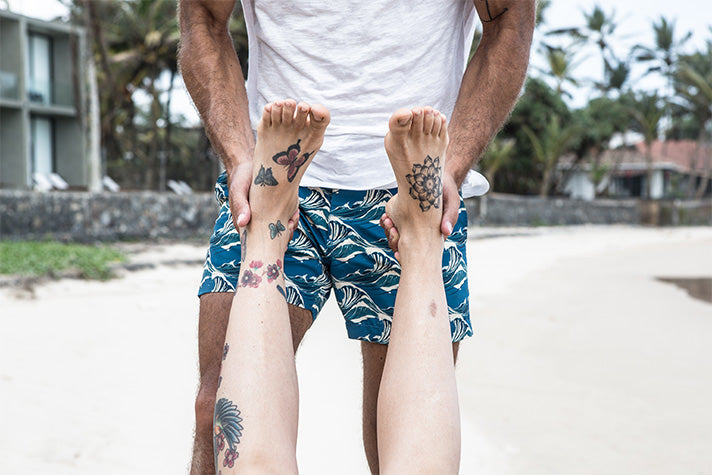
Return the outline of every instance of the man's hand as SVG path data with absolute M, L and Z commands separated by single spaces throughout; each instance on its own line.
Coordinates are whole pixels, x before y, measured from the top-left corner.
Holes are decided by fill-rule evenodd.
M 451 174 L 444 172 L 442 177 L 443 191 L 443 215 L 441 223 L 441 232 L 444 238 L 450 236 L 457 221 L 459 212 L 460 199 L 458 191 L 458 186 L 454 178 Z M 388 240 L 389 246 L 393 251 L 397 260 L 399 260 L 398 244 L 399 238 L 398 229 L 388 215 L 385 212 L 381 217 L 379 222 L 385 233 Z
M 252 180 L 252 162 L 240 162 L 232 171 L 228 173 L 228 191 L 230 208 L 232 215 L 233 223 L 236 229 L 244 227 L 248 224 L 251 218 L 251 213 L 248 200 L 250 187 Z
M 180 0 L 180 30 L 181 34 L 180 65 L 185 84 L 199 112 L 213 148 L 223 162 L 228 173 L 228 185 L 230 206 L 236 228 L 243 227 L 250 221 L 251 215 L 248 203 L 249 190 L 252 177 L 252 156 L 254 149 L 254 137 L 249 118 L 247 94 L 240 64 L 234 49 L 228 27 L 235 0 Z
M 442 178 L 443 194 L 443 214 L 441 224 L 441 232 L 445 238 L 451 235 L 458 218 L 459 213 L 460 199 L 458 191 L 459 187 L 454 178 L 453 175 L 444 170 Z
M 243 162 L 235 168 L 228 175 L 228 197 L 233 223 L 236 229 L 241 231 L 244 227 L 248 225 L 251 219 L 251 210 L 249 204 L 249 192 L 253 178 L 252 162 Z M 290 234 L 290 240 L 298 225 L 300 215 L 298 206 L 288 222 L 287 230 Z

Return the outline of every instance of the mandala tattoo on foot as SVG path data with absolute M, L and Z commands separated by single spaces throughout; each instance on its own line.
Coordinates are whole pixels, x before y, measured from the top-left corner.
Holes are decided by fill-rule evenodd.
M 237 449 L 243 431 L 241 414 L 237 407 L 233 402 L 226 398 L 220 398 L 215 405 L 213 430 L 214 428 L 214 446 L 215 468 L 219 466 L 218 462 L 220 454 L 224 452 L 224 457 L 222 463 L 222 467 L 234 467 L 235 460 L 240 456 Z
M 274 186 L 278 185 L 278 181 L 274 178 L 271 167 L 266 169 L 264 166 L 260 165 L 260 169 L 258 172 L 257 176 L 254 181 L 254 185 L 265 186 Z
M 280 152 L 272 157 L 273 161 L 280 165 L 288 167 L 287 178 L 290 183 L 294 180 L 300 167 L 304 165 L 315 152 L 315 151 L 305 153 L 300 156 L 301 150 L 300 143 L 302 139 L 298 139 L 296 143 L 288 147 L 287 151 Z
M 428 155 L 422 164 L 413 164 L 412 169 L 412 174 L 407 174 L 406 178 L 411 187 L 409 193 L 412 198 L 418 201 L 420 207 L 423 212 L 427 211 L 432 207 L 439 208 L 442 194 L 442 185 L 440 161 L 439 157 L 432 158 Z

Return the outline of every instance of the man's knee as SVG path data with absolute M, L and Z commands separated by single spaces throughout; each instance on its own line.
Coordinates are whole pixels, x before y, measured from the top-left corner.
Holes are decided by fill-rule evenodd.
M 212 428 L 217 389 L 217 377 L 213 384 L 212 380 L 209 384 L 203 377 L 195 402 L 196 425 L 199 430 L 208 427 Z

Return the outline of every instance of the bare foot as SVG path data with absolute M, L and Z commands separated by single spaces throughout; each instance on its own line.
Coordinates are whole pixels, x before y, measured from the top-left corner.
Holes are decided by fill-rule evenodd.
M 268 231 L 271 239 L 291 232 L 288 226 L 292 221 L 298 208 L 298 187 L 303 174 L 322 144 L 325 129 L 330 119 L 329 111 L 321 105 L 310 105 L 303 102 L 297 104 L 294 100 L 289 99 L 266 104 L 257 129 L 257 137 L 253 161 L 253 181 L 250 188 L 249 201 L 252 213 L 252 218 L 247 228 L 251 230 L 259 229 L 262 233 Z
M 385 147 L 398 182 L 398 192 L 386 205 L 386 219 L 390 219 L 397 230 L 391 230 L 399 235 L 398 245 L 400 255 L 409 243 L 442 243 L 440 228 L 442 213 L 442 170 L 444 155 L 448 142 L 446 117 L 430 107 L 421 108 L 417 107 L 412 109 L 400 109 L 393 114 L 389 122 L 389 131 L 385 138 Z

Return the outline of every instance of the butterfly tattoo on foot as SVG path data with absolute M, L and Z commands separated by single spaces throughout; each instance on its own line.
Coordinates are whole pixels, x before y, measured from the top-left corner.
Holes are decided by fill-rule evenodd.
M 270 237 L 272 240 L 279 236 L 281 236 L 281 233 L 286 230 L 285 226 L 282 224 L 280 220 L 276 220 L 278 221 L 275 223 L 269 223 Z
M 287 177 L 289 182 L 293 181 L 300 167 L 304 165 L 315 152 L 315 151 L 305 153 L 300 156 L 301 150 L 300 143 L 301 139 L 298 139 L 296 144 L 290 145 L 286 151 L 280 152 L 272 157 L 276 163 L 288 167 Z
M 267 186 L 274 186 L 278 185 L 278 181 L 274 178 L 271 167 L 266 169 L 261 164 L 257 176 L 254 181 L 254 185 Z

